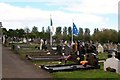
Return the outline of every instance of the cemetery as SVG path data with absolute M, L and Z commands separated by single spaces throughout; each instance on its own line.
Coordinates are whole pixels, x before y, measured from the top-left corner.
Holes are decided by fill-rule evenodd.
M 98 62 L 100 61 L 98 61 L 96 66 L 94 65 L 88 64 L 88 59 L 84 56 L 82 56 L 81 61 L 80 63 L 78 56 L 79 58 L 79 53 L 78 55 L 73 52 L 70 57 L 67 61 L 65 60 L 67 56 L 66 57 L 63 55 L 65 55 L 65 51 L 63 49 L 64 54 L 61 53 L 58 51 L 56 51 L 61 49 L 57 49 L 57 45 L 55 49 L 55 45 L 52 50 L 51 48 L 51 53 L 49 49 L 47 50 L 40 50 L 35 48 L 35 45 L 31 47 L 30 46 L 26 46 L 26 43 L 25 46 L 24 46 L 20 44 L 20 48 L 18 47 L 16 48 L 19 48 L 19 50 L 17 49 L 14 50 L 18 50 L 19 54 L 23 54 L 21 53 L 23 50 L 24 54 L 24 57 L 23 55 L 21 56 L 25 58 L 23 59 L 29 60 L 34 64 L 40 68 L 51 73 L 55 76 L 60 74 L 62 73 L 66 75 L 67 74 L 70 72 L 74 75 L 74 71 L 76 73 L 84 73 L 84 71 L 87 72 L 92 72 L 92 70 L 96 72 L 97 71 L 102 73 L 105 74 L 106 72 L 107 71 L 108 74 L 112 72 L 113 71 L 106 70 L 105 68 L 106 65 L 108 69 L 107 63 L 109 62 L 105 62 L 107 58 L 109 58 L 110 55 L 112 55 L 112 52 L 115 52 L 116 55 L 119 55 L 119 51 L 114 51 L 114 50 L 109 52 L 108 50 L 109 53 L 105 52 L 106 53 L 100 53 L 102 52 L 95 54 L 89 54 L 92 55 L 97 58 L 96 59 L 100 60 L 104 60 L 104 62 L 100 63 Z M 112 74 L 118 76 L 119 76 L 118 67 L 117 69 L 115 68 L 117 71 L 113 72 Z M 86 61 L 86 65 L 82 64 L 82 61 Z M 120 57 L 116 56 L 115 55 L 116 59 L 120 59 L 118 58 Z M 115 74 L 115 72 L 117 72 L 118 74 Z M 16 46 L 19 45 L 19 44 L 16 44 Z M 104 56 L 104 57 L 101 56 L 105 55 Z M 96 57 L 98 56 L 99 58 Z M 52 51 L 53 50 L 55 51 Z
M 38 38 L 34 39 L 21 38 L 21 40 L 18 39 L 20 38 L 15 38 L 14 40 L 10 38 L 10 40 L 5 38 L 5 36 L 3 36 L 3 45 L 11 48 L 9 49 L 19 56 L 22 60 L 27 61 L 33 64 L 38 70 L 39 71 L 40 69 L 45 71 L 52 75 L 52 76 L 54 79 L 59 78 L 120 78 L 120 52 L 119 48 L 120 46 L 119 44 L 110 42 L 104 43 L 90 41 L 74 40 L 72 42 L 64 40 L 60 40 L 56 41 L 51 45 L 51 43 L 49 40 L 45 39 L 46 40 Z

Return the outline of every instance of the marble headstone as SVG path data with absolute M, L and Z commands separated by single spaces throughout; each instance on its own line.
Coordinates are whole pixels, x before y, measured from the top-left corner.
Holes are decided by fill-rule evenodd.
M 99 43 L 97 50 L 99 54 L 100 52 L 103 53 L 104 51 L 103 46 L 100 44 Z
M 113 51 L 112 56 L 113 57 L 106 59 L 106 61 L 104 63 L 104 69 L 106 72 L 108 68 L 115 69 L 117 74 L 118 72 L 120 75 L 120 61 L 116 58 L 115 57 L 115 53 Z

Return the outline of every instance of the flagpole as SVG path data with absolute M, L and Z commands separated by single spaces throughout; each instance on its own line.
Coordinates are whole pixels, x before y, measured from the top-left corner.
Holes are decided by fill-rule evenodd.
M 72 21 L 72 34 L 71 45 L 73 45 L 73 18 Z
M 71 42 L 72 40 L 71 44 L 73 44 L 73 28 L 72 31 L 72 39 Z
M 52 18 L 51 20 L 51 13 L 50 15 L 50 46 L 52 46 L 52 33 L 51 29 L 52 25 L 51 26 L 52 23 L 51 22 Z

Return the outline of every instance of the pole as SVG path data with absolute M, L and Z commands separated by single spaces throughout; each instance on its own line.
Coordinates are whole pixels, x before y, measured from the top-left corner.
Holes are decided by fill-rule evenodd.
M 52 46 L 52 33 L 50 28 L 50 46 Z
M 72 34 L 71 45 L 73 45 L 73 18 L 72 21 Z
M 72 30 L 72 36 L 71 45 L 73 45 L 73 27 Z
M 50 46 L 52 46 L 52 31 L 51 28 L 52 26 L 51 19 L 52 21 L 51 17 L 51 13 L 50 15 Z

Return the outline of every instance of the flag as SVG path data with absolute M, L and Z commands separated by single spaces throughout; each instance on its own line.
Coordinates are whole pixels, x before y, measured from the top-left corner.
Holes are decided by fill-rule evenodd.
M 73 21 L 73 34 L 77 36 L 78 36 L 78 30 L 75 24 L 74 23 Z
M 53 26 L 53 23 L 51 17 L 50 20 L 50 26 Z
M 50 18 L 50 26 L 52 27 L 51 30 L 53 32 L 54 32 L 53 21 L 52 23 L 52 18 Z

